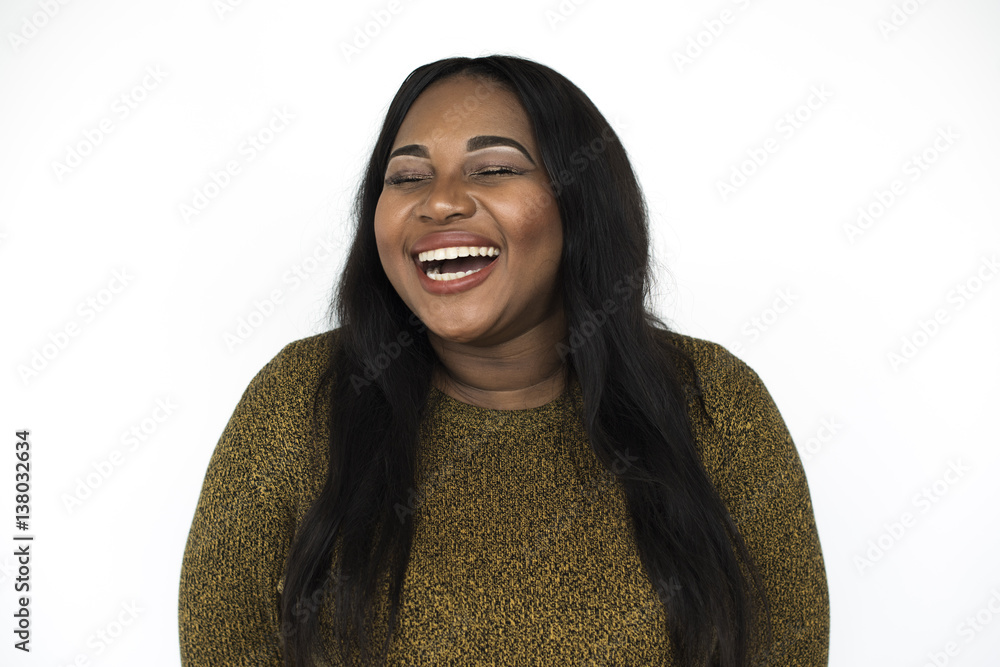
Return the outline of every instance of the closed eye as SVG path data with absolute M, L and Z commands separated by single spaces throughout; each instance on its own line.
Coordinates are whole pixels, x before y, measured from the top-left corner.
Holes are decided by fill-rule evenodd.
M 425 180 L 421 177 L 416 177 L 408 176 L 399 175 L 391 177 L 385 179 L 384 183 L 391 186 L 400 184 L 413 182 L 421 180 Z
M 508 167 L 493 167 L 495 168 L 486 169 L 475 173 L 475 175 L 490 175 L 513 174 L 519 174 L 523 173 L 522 171 Z
M 474 172 L 473 176 L 519 175 L 525 173 L 521 170 L 504 166 L 498 166 Z M 426 180 L 427 177 L 422 176 L 404 175 L 397 175 L 385 179 L 384 184 L 392 186 Z

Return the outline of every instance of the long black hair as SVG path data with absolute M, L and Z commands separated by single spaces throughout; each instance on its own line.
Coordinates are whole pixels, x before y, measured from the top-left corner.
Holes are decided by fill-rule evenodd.
M 383 270 L 376 247 L 374 218 L 393 141 L 412 103 L 431 83 L 460 74 L 477 78 L 485 91 L 497 86 L 516 94 L 531 122 L 564 228 L 560 278 L 569 335 L 559 348 L 582 392 L 583 408 L 579 415 L 597 459 L 623 484 L 638 549 L 650 583 L 671 582 L 671 595 L 662 597 L 670 640 L 682 665 L 747 666 L 759 639 L 769 636 L 768 606 L 760 575 L 735 524 L 700 463 L 687 410 L 693 387 L 701 409 L 705 410 L 693 364 L 668 327 L 645 307 L 651 284 L 647 206 L 627 154 L 607 120 L 580 89 L 553 69 L 523 58 L 495 55 L 478 58 L 451 57 L 416 68 L 404 81 L 389 106 L 353 205 L 357 229 L 329 313 L 337 341 L 314 398 L 327 398 L 328 467 L 325 485 L 300 525 L 287 557 L 281 611 L 286 666 L 309 667 L 320 648 L 329 657 L 317 613 L 302 613 L 322 596 L 336 637 L 335 648 L 344 664 L 357 652 L 364 664 L 385 662 L 394 629 L 413 536 L 413 521 L 398 521 L 397 511 L 413 488 L 418 435 L 436 358 L 423 326 L 398 295 Z M 630 465 L 621 470 L 615 454 L 628 450 Z M 487 95 L 468 98 L 469 106 L 489 103 Z M 376 602 L 382 590 L 388 590 L 388 609 Z

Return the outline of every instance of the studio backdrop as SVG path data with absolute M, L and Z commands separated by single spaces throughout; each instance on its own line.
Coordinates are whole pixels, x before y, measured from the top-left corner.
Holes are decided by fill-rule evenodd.
M 722 0 L 687 2 L 372 0 L 364 2 L 217 0 L 141 3 L 118 0 L 7 0 L 0 9 L 0 305 L 3 319 L 0 393 L 0 665 L 178 665 L 177 597 L 182 553 L 210 455 L 248 382 L 285 344 L 332 328 L 325 316 L 353 231 L 350 205 L 388 103 L 407 74 L 419 65 L 454 55 L 515 54 L 549 65 L 581 87 L 613 124 L 635 167 L 649 206 L 656 274 L 651 307 L 679 332 L 720 343 L 760 374 L 787 424 L 807 474 L 829 580 L 832 625 L 830 665 L 988 666 L 1000 661 L 1000 442 L 995 424 L 1000 397 L 1000 129 L 1000 8 L 993 2 Z

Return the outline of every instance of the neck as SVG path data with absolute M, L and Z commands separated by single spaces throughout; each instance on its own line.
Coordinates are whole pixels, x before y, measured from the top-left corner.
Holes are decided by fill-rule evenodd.
M 488 409 L 511 410 L 537 407 L 553 401 L 561 395 L 568 381 L 567 365 L 558 353 L 557 344 L 566 339 L 564 318 L 560 315 L 542 323 L 533 329 L 517 337 L 492 346 L 481 346 L 451 342 L 430 334 L 430 341 L 440 362 L 435 366 L 432 382 L 439 390 L 460 401 Z

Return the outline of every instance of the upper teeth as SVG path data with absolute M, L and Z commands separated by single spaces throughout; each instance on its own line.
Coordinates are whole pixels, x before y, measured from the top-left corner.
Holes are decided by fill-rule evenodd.
M 500 249 L 493 247 L 464 247 L 451 247 L 425 251 L 418 254 L 418 260 L 422 262 L 435 260 L 454 259 L 459 257 L 474 256 L 494 256 L 500 254 Z

